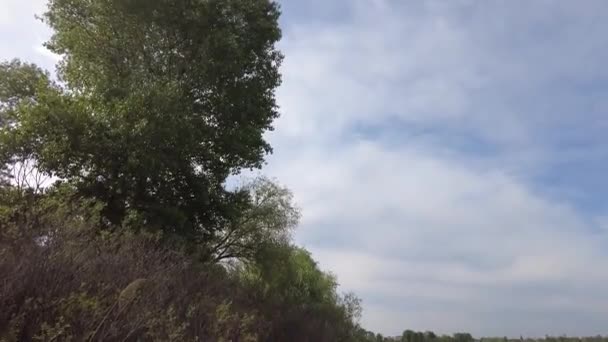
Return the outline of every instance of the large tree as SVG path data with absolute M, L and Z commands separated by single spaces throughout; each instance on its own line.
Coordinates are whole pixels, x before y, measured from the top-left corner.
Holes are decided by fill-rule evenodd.
M 274 92 L 280 82 L 279 67 L 282 57 L 274 45 L 280 38 L 278 4 L 269 0 L 51 0 L 43 19 L 55 32 L 46 47 L 63 57 L 57 68 L 58 81 L 53 83 L 46 73 L 32 65 L 16 62 L 4 63 L 0 69 L 0 154 L 4 165 L 34 160 L 37 169 L 72 185 L 79 195 L 93 197 L 104 204 L 103 219 L 113 225 L 124 224 L 126 217 L 135 216 L 143 222 L 197 241 L 211 238 L 230 221 L 235 205 L 244 205 L 250 200 L 244 192 L 227 192 L 223 184 L 227 177 L 245 168 L 260 168 L 271 148 L 262 136 L 278 116 Z

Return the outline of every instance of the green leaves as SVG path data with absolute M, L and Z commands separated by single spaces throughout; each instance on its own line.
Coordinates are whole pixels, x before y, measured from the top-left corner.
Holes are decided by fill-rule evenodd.
M 272 147 L 262 138 L 278 115 L 274 92 L 280 82 L 279 67 L 282 57 L 274 46 L 280 37 L 278 5 L 268 0 L 203 1 L 199 0 L 101 0 L 51 0 L 43 20 L 55 31 L 46 47 L 63 56 L 57 75 L 63 87 L 51 84 L 47 75 L 35 66 L 16 61 L 4 64 L 0 70 L 0 122 L 5 128 L 2 133 L 2 161 L 7 165 L 17 157 L 34 159 L 41 170 L 67 181 L 76 187 L 81 195 L 105 202 L 104 217 L 117 226 L 133 210 L 141 212 L 144 221 L 164 230 L 199 241 L 206 239 L 227 224 L 229 208 L 237 204 L 223 186 L 227 177 L 245 168 L 259 168 Z
M 293 340 L 346 341 L 352 336 L 361 305 L 356 297 L 338 295 L 336 277 L 322 271 L 306 250 L 292 246 L 291 234 L 301 216 L 289 190 L 265 178 L 258 178 L 231 192 L 224 187 L 227 177 L 248 168 L 260 168 L 272 147 L 262 138 L 278 115 L 274 92 L 280 83 L 279 66 L 283 56 L 274 46 L 280 38 L 278 4 L 268 0 L 50 0 L 44 19 L 55 32 L 46 47 L 63 57 L 58 67 L 58 84 L 39 68 L 16 60 L 0 64 L 0 166 L 0 223 L 8 227 L 0 231 L 0 256 L 0 268 L 13 275 L 10 298 L 34 297 L 44 305 L 44 311 L 16 302 L 0 318 L 21 336 L 37 336 L 42 339 L 177 340 Z M 45 190 L 8 177 L 7 172 L 16 169 L 23 180 L 34 170 L 59 181 Z M 234 269 L 223 267 L 222 259 L 233 261 Z M 32 320 L 27 325 L 12 317 Z
M 23 63 L 15 58 L 13 61 L 0 63 L 0 98 L 0 109 L 3 113 L 14 110 L 20 104 L 24 102 L 34 102 L 36 99 L 36 95 L 40 87 L 48 86 L 49 82 L 48 74 L 33 64 Z
M 266 178 L 260 177 L 251 181 L 235 191 L 233 203 L 239 205 L 233 205 L 227 213 L 229 220 L 223 230 L 216 233 L 211 240 L 210 249 L 211 258 L 216 261 L 233 258 L 254 260 L 259 252 L 269 246 L 289 244 L 291 237 L 291 233 L 299 221 L 300 215 L 298 208 L 294 205 L 291 192 Z

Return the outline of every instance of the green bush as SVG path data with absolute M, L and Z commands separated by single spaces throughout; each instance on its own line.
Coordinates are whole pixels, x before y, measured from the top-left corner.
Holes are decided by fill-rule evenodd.
M 230 264 L 203 262 L 168 242 L 161 233 L 144 229 L 137 231 L 109 228 L 102 224 L 99 215 L 100 207 L 94 201 L 74 200 L 66 189 L 57 188 L 43 195 L 18 195 L 7 191 L 1 199 L 0 274 L 4 275 L 0 289 L 0 336 L 5 341 L 300 341 L 349 341 L 355 326 L 353 313 L 357 312 L 358 302 L 337 295 L 335 278 L 320 271 L 308 252 L 287 244 L 262 247 L 255 260 L 234 262 Z

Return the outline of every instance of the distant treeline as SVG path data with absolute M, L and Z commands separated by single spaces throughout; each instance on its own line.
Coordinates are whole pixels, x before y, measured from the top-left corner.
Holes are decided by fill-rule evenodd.
M 488 337 L 480 338 L 479 341 L 488 342 L 547 342 L 604 342 L 608 341 L 608 336 L 596 336 L 581 337 L 561 336 L 546 336 L 542 338 L 533 338 L 521 337 L 517 339 L 510 338 L 504 337 Z
M 388 337 L 378 333 L 364 330 L 359 330 L 359 342 L 608 342 L 608 337 L 602 336 L 578 337 L 560 336 L 556 337 L 552 336 L 546 336 L 542 338 L 527 338 L 523 336 L 519 338 L 497 337 L 486 337 L 476 338 L 469 333 L 456 333 L 452 335 L 438 335 L 431 331 L 422 332 L 418 332 L 410 330 L 405 330 L 401 336 L 396 336 Z

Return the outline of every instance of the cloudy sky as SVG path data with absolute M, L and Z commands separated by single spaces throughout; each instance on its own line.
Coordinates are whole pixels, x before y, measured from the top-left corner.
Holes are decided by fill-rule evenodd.
M 263 171 L 292 189 L 304 215 L 295 239 L 313 252 L 323 268 L 337 274 L 342 290 L 355 292 L 364 300 L 363 326 L 389 335 L 400 334 L 405 328 L 449 333 L 463 330 L 479 335 L 608 334 L 608 181 L 608 140 L 603 134 L 608 128 L 608 20 L 608 3 L 602 0 L 560 1 L 529 0 L 497 1 L 282 0 L 284 82 L 277 94 L 283 116 L 276 123 L 276 131 L 268 136 L 276 151 Z M 0 59 L 18 56 L 52 69 L 55 59 L 41 47 L 49 31 L 32 17 L 43 9 L 43 0 L 0 0 Z

